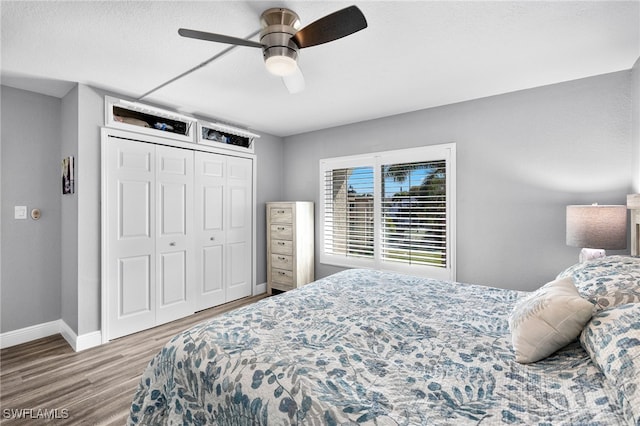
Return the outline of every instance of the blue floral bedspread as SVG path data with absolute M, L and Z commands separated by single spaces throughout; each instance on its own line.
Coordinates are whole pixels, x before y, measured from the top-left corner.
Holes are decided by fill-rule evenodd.
M 369 270 L 347 270 L 308 285 L 214 318 L 174 337 L 149 364 L 133 400 L 128 424 L 299 425 L 462 425 L 466 424 L 587 425 L 615 425 L 625 423 L 614 390 L 577 341 L 543 361 L 526 365 L 515 363 L 507 320 L 515 301 L 526 293 Z

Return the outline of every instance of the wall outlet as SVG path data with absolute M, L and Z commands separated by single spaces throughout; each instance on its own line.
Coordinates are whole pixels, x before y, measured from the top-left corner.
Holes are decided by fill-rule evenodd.
M 17 219 L 26 219 L 27 217 L 27 207 L 25 206 L 14 206 L 14 218 Z

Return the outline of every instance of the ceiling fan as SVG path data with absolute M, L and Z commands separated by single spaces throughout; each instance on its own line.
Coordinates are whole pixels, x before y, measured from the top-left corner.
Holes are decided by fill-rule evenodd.
M 357 6 L 351 6 L 325 16 L 300 29 L 300 21 L 297 13 L 285 8 L 271 8 L 263 12 L 260 19 L 262 29 L 260 33 L 260 42 L 218 34 L 181 28 L 177 32 L 184 37 L 248 47 L 262 48 L 266 69 L 273 74 L 282 77 L 284 82 L 290 93 L 297 93 L 304 89 L 304 79 L 297 63 L 299 49 L 310 47 L 334 41 L 359 31 L 367 27 L 366 19 Z

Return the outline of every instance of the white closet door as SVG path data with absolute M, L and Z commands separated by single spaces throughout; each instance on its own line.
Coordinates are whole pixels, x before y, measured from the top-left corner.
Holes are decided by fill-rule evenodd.
M 108 305 L 109 338 L 111 339 L 155 326 L 155 272 L 155 205 L 155 178 L 154 145 L 139 143 L 123 140 L 113 139 L 108 142 L 106 152 L 107 181 L 106 190 L 107 201 L 111 213 L 106 218 L 109 243 L 107 249 Z
M 157 325 L 189 315 L 195 311 L 192 297 L 193 274 L 193 151 L 165 146 L 156 146 L 156 153 L 156 269 L 157 273 L 156 318 Z
M 117 138 L 109 136 L 104 143 L 105 258 L 103 262 L 105 274 L 107 339 L 113 339 L 187 316 L 197 311 L 251 295 L 253 274 L 253 160 Z
M 226 302 L 224 270 L 225 255 L 224 250 L 226 239 L 224 222 L 226 202 L 225 196 L 226 168 L 226 156 L 201 152 L 195 152 L 195 199 L 196 253 L 196 311 L 219 305 Z
M 228 157 L 227 164 L 226 198 L 227 212 L 225 223 L 226 227 L 226 271 L 227 301 L 235 300 L 252 294 L 252 217 L 253 213 L 252 202 L 253 167 L 251 159 L 235 157 Z

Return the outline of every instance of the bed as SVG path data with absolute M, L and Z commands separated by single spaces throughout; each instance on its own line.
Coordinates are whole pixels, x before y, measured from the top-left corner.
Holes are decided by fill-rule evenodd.
M 214 318 L 174 337 L 149 363 L 132 402 L 128 424 L 309 425 L 461 425 L 465 424 L 588 425 L 640 424 L 640 258 L 613 256 L 569 267 L 555 281 L 532 293 L 414 277 L 395 273 L 357 269 L 344 271 L 291 291 Z M 527 348 L 525 339 L 519 347 L 514 332 L 521 325 L 526 332 L 527 320 L 516 314 L 523 311 L 532 319 L 533 340 L 548 339 L 536 335 L 542 328 L 535 321 L 556 321 L 543 316 L 545 311 L 558 312 L 554 303 L 572 295 L 556 293 L 555 282 L 576 293 L 583 318 L 578 318 L 577 331 L 534 360 L 515 360 Z M 576 320 L 574 313 L 557 320 L 563 324 Z

